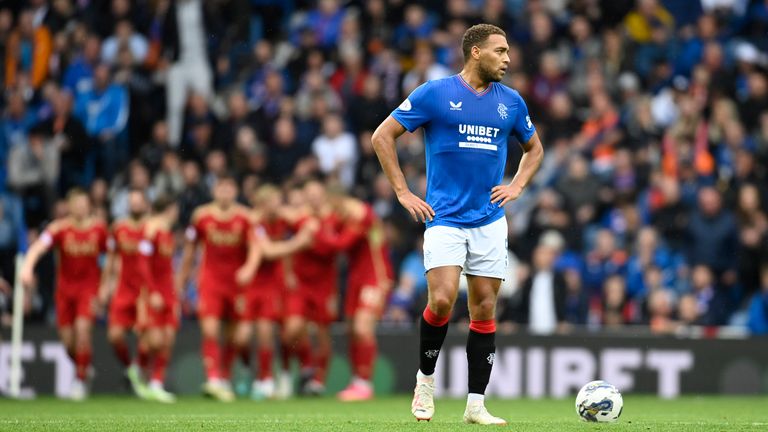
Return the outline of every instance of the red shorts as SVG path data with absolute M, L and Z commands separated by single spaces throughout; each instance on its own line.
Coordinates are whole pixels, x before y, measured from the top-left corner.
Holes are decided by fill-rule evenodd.
M 148 301 L 144 303 L 146 312 L 142 314 L 144 318 L 140 326 L 144 329 L 149 328 L 157 329 L 158 328 L 172 328 L 178 330 L 180 326 L 180 318 L 181 312 L 180 303 L 174 294 L 163 295 L 163 305 L 159 308 L 153 308 Z
M 138 312 L 144 300 L 143 296 L 140 295 L 141 290 L 132 289 L 128 288 L 118 287 L 110 303 L 108 321 L 108 327 L 134 328 L 138 320 Z
M 65 289 L 57 288 L 55 295 L 55 302 L 58 327 L 67 327 L 72 326 L 76 318 L 86 318 L 92 322 L 98 294 L 98 289 L 87 290 Z
M 283 317 L 284 309 L 284 303 L 283 305 L 284 295 L 279 291 L 274 289 L 254 288 L 250 288 L 248 296 L 248 310 L 249 318 L 254 321 L 259 320 L 265 320 L 278 321 Z
M 382 315 L 388 303 L 391 283 L 380 284 L 372 283 L 357 283 L 351 282 L 348 286 L 344 306 L 345 316 L 350 319 L 357 311 L 364 310 L 369 311 L 379 317 Z
M 299 289 L 299 290 L 289 292 L 285 301 L 285 317 L 300 316 L 312 322 L 322 325 L 327 325 L 335 321 L 338 316 L 338 309 L 337 296 L 335 291 L 328 292 L 326 291 L 313 291 Z
M 199 293 L 198 306 L 198 316 L 200 319 L 205 318 L 214 318 L 238 321 L 249 321 L 247 292 L 245 290 L 229 291 L 218 289 L 201 289 Z

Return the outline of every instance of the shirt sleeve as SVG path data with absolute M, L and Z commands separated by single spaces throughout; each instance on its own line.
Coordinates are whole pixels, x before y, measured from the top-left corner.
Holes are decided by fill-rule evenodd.
M 535 127 L 532 122 L 530 117 L 526 103 L 520 95 L 516 94 L 518 101 L 518 106 L 517 115 L 512 130 L 512 134 L 522 145 L 528 142 L 536 131 Z
M 431 109 L 429 98 L 431 86 L 429 81 L 416 88 L 392 113 L 391 116 L 410 132 L 412 132 L 431 120 Z

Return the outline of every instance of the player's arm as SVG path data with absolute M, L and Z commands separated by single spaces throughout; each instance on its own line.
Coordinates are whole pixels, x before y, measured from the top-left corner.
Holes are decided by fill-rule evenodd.
M 303 249 L 308 247 L 312 244 L 314 232 L 317 230 L 316 224 L 314 225 L 307 223 L 302 226 L 299 232 L 289 239 L 281 241 L 273 241 L 265 234 L 259 234 L 257 236 L 263 259 L 270 260 L 274 260 L 289 256 Z
M 256 236 L 251 229 L 247 239 L 247 245 L 248 247 L 246 259 L 244 263 L 237 271 L 235 277 L 237 282 L 240 286 L 244 286 L 251 282 L 257 271 L 262 258 L 262 251 L 260 245 Z
M 33 289 L 35 285 L 35 281 L 34 270 L 41 257 L 50 250 L 54 243 L 53 235 L 58 224 L 54 223 L 45 230 L 32 244 L 28 249 L 23 262 L 20 272 L 21 281 L 24 287 L 28 289 Z
M 539 168 L 542 162 L 544 153 L 543 146 L 536 131 L 534 131 L 528 140 L 521 146 L 524 152 L 518 167 L 517 173 L 509 184 L 495 186 L 491 192 L 491 203 L 497 203 L 501 207 L 510 202 L 518 198 L 529 183 Z
M 399 164 L 396 148 L 396 139 L 406 131 L 405 127 L 390 115 L 381 123 L 372 136 L 372 144 L 381 165 L 402 206 L 409 212 L 416 221 L 424 221 L 431 220 L 435 214 L 431 206 L 418 197 L 409 190 L 405 177 Z
M 114 239 L 110 238 L 108 241 L 108 246 L 103 269 L 102 270 L 100 286 L 98 295 L 99 301 L 103 304 L 107 303 L 113 292 L 117 258 L 114 248 Z
M 186 228 L 184 235 L 185 239 L 178 273 L 175 282 L 177 294 L 181 295 L 184 291 L 189 281 L 193 266 L 199 240 L 199 232 L 195 225 L 197 218 L 197 211 L 193 217 L 193 222 L 190 226 Z

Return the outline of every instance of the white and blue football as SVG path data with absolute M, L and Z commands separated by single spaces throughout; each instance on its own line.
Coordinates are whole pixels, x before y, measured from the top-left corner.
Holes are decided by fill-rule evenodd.
M 614 422 L 618 419 L 622 412 L 623 406 L 623 400 L 622 396 L 616 387 L 602 380 L 590 382 L 583 386 L 577 395 L 575 403 L 576 412 L 583 421 L 594 422 Z

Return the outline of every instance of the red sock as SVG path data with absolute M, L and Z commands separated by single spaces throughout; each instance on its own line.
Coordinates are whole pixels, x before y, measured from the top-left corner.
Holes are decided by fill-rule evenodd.
M 374 368 L 377 355 L 377 342 L 375 338 L 368 339 L 363 339 L 355 342 L 356 352 L 355 360 L 356 364 L 354 369 L 355 375 L 359 378 L 366 380 L 370 380 L 373 375 Z
M 169 362 L 170 353 L 166 349 L 162 349 L 155 355 L 151 378 L 153 381 L 164 382 L 167 366 Z
M 221 361 L 221 378 L 226 380 L 230 380 L 232 375 L 232 371 L 234 360 L 238 356 L 240 349 L 234 345 L 227 343 L 224 348 Z
M 206 376 L 208 380 L 213 380 L 221 377 L 220 370 L 220 349 L 218 341 L 214 338 L 204 338 L 202 342 L 202 348 L 203 360 Z
M 143 344 L 139 344 L 138 348 L 137 357 L 137 362 L 140 368 L 144 371 L 149 370 L 151 355 L 148 348 Z
M 77 349 L 75 356 L 76 371 L 76 375 L 79 380 L 86 380 L 87 376 L 88 369 L 91 363 L 92 352 L 90 347 L 86 347 Z
M 282 370 L 287 371 L 290 367 L 291 351 L 288 346 L 285 344 L 280 347 L 280 354 L 281 364 Z
M 273 349 L 269 348 L 259 348 L 258 352 L 259 366 L 258 364 L 259 369 L 258 376 L 261 381 L 267 379 L 272 378 Z
M 303 338 L 298 344 L 295 349 L 295 353 L 298 358 L 301 370 L 311 369 L 313 365 L 312 347 L 308 338 Z
M 123 339 L 112 342 L 112 346 L 115 354 L 119 361 L 124 367 L 128 367 L 130 365 L 131 361 L 130 351 L 127 342 Z
M 314 359 L 315 373 L 314 378 L 321 383 L 325 383 L 326 378 L 329 365 L 331 357 L 331 351 L 329 347 L 320 347 L 317 351 Z

